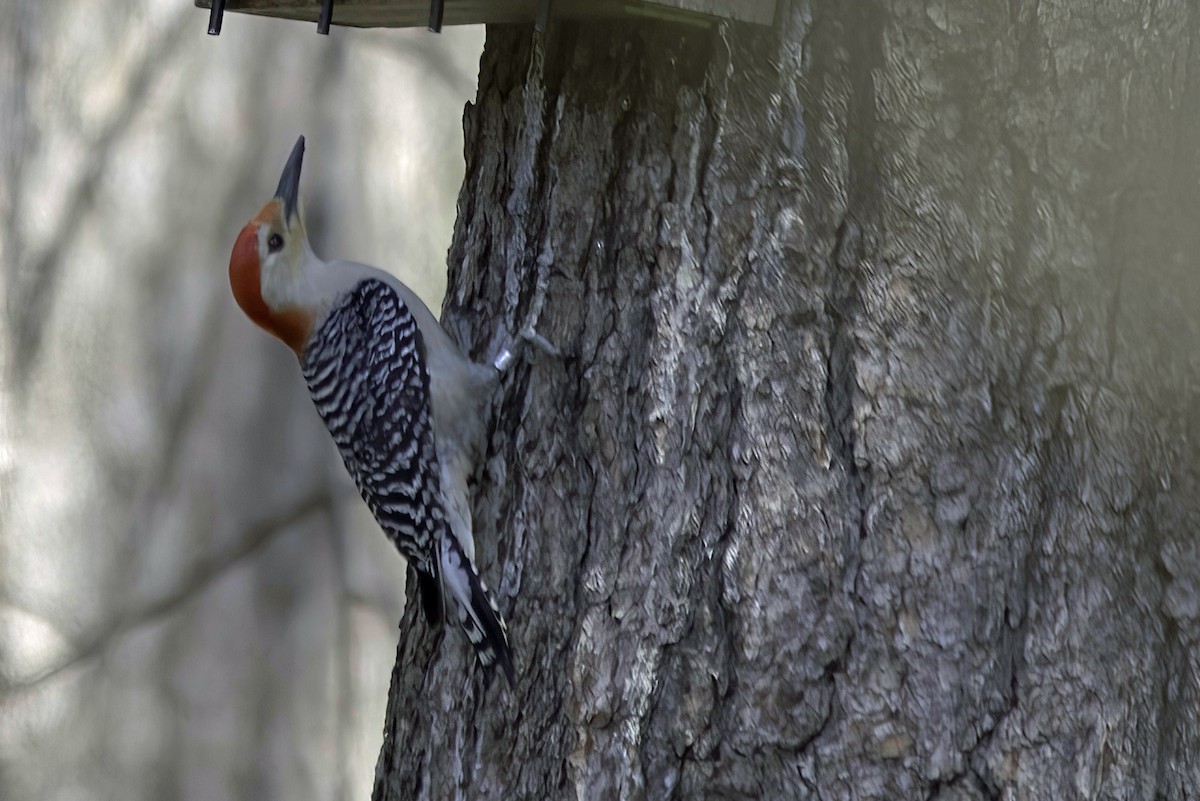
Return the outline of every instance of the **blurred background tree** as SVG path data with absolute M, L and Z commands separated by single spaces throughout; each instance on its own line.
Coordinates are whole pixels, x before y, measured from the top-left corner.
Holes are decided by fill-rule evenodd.
M 238 16 L 217 40 L 204 35 L 208 15 L 179 0 L 111 3 L 10 0 L 0 7 L 0 250 L 2 307 L 0 427 L 0 799 L 341 799 L 367 796 L 381 740 L 381 723 L 403 599 L 404 565 L 363 509 L 309 400 L 290 352 L 252 327 L 230 299 L 225 271 L 238 228 L 270 197 L 292 142 L 303 132 L 311 142 L 303 192 L 314 245 L 324 255 L 359 259 L 397 271 L 437 309 L 462 171 L 462 105 L 474 92 L 482 30 L 457 28 L 444 33 L 338 30 L 319 38 L 311 26 Z

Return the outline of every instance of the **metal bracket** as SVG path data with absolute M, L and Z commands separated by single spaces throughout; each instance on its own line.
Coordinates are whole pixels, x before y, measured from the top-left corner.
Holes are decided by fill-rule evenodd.
M 223 16 L 226 0 L 212 0 L 208 30 L 209 35 L 216 36 L 220 34 L 223 20 Z
M 322 0 L 317 25 L 317 30 L 320 35 L 328 35 L 333 16 L 333 10 L 334 0 Z
M 428 28 L 430 32 L 440 33 L 443 25 L 444 7 L 444 0 L 431 0 L 430 5 Z

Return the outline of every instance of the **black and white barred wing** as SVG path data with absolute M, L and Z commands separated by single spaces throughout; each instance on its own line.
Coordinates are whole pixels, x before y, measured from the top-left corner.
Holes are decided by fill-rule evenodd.
M 458 621 L 485 667 L 499 663 L 512 678 L 511 653 L 503 620 L 473 565 L 447 527 L 440 489 L 440 473 L 432 425 L 429 382 L 423 339 L 412 314 L 394 289 L 377 279 L 364 280 L 331 311 L 304 353 L 303 371 L 316 407 L 329 429 L 351 475 L 380 526 L 417 571 L 425 613 L 432 623 L 441 620 L 443 587 L 449 590 L 456 603 Z
M 419 572 L 434 576 L 438 573 L 437 544 L 445 524 L 439 494 L 437 458 L 433 437 L 428 378 L 420 333 L 413 318 L 395 291 L 379 280 L 363 281 L 332 309 L 304 354 L 303 370 L 312 398 L 364 500 L 389 538 Z

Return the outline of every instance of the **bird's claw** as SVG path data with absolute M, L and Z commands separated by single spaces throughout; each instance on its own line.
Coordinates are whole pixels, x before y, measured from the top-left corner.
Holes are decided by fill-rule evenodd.
M 561 358 L 561 352 L 551 343 L 530 327 L 521 332 L 515 341 L 506 346 L 502 346 L 493 361 L 493 367 L 499 372 L 503 372 L 509 368 L 516 359 L 523 344 L 529 343 L 551 356 Z

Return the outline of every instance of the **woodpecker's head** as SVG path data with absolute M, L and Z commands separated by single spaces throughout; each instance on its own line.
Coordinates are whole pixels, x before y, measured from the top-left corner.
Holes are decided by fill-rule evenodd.
M 300 136 L 296 143 L 281 176 L 275 195 L 239 233 L 230 258 L 229 273 L 233 295 L 237 303 L 252 321 L 287 344 L 298 354 L 302 352 L 311 332 L 315 315 L 311 289 L 313 269 L 321 263 L 309 246 L 299 211 L 299 183 L 304 150 L 304 137 Z

